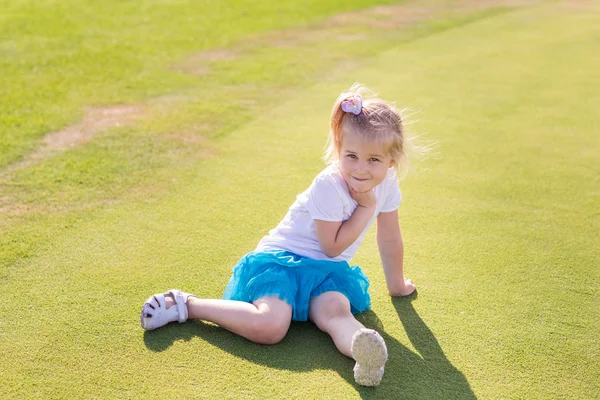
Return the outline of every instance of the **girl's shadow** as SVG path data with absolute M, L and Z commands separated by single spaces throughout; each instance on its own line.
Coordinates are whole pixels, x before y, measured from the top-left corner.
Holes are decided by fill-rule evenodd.
M 415 294 L 406 298 L 393 298 L 392 302 L 411 342 L 418 354 L 385 333 L 381 322 L 374 312 L 368 311 L 357 316 L 365 326 L 378 330 L 384 338 L 388 348 L 389 358 L 381 385 L 375 388 L 362 387 L 354 383 L 353 372 L 354 361 L 338 352 L 330 338 L 311 323 L 297 322 L 293 323 L 285 339 L 279 344 L 272 346 L 258 345 L 214 325 L 197 321 L 191 321 L 184 324 L 171 324 L 156 331 L 144 332 L 144 342 L 149 349 L 155 351 L 164 351 L 177 340 L 188 340 L 198 337 L 234 355 L 258 364 L 281 370 L 306 371 L 317 369 L 329 369 L 337 371 L 340 375 L 354 386 L 362 398 L 411 399 L 472 399 L 476 398 L 463 374 L 450 363 L 433 334 L 414 309 L 412 301 L 416 298 Z

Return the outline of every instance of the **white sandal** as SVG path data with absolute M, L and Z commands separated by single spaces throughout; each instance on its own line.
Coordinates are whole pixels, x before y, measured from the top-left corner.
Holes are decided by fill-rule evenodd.
M 188 317 L 187 302 L 187 298 L 194 295 L 186 293 L 176 289 L 172 289 L 163 294 L 157 294 L 149 297 L 146 301 L 142 309 L 140 317 L 140 323 L 142 327 L 147 330 L 153 330 L 175 321 L 182 323 L 186 321 Z M 170 295 L 175 300 L 175 304 L 167 310 L 165 297 Z
M 378 386 L 383 376 L 385 364 L 388 358 L 387 348 L 383 339 L 378 332 L 371 329 L 362 328 L 355 333 L 352 339 L 351 349 L 352 355 L 356 363 L 354 369 L 354 376 L 357 383 L 364 386 Z

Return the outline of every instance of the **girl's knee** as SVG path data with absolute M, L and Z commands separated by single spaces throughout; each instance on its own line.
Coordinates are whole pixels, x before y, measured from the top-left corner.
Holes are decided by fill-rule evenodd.
M 277 316 L 266 314 L 262 314 L 254 320 L 251 329 L 251 333 L 250 337 L 252 341 L 261 344 L 275 344 L 280 342 L 286 335 L 290 325 L 290 321 Z
M 312 302 L 311 306 L 313 319 L 319 319 L 324 318 L 329 319 L 337 317 L 344 317 L 352 315 L 349 300 L 342 294 L 338 292 L 326 292 L 319 296 Z
M 281 341 L 285 336 L 291 323 L 292 309 L 290 305 L 276 297 L 264 297 L 255 301 L 254 304 L 260 312 L 252 323 L 249 338 L 256 343 L 265 344 L 275 344 Z

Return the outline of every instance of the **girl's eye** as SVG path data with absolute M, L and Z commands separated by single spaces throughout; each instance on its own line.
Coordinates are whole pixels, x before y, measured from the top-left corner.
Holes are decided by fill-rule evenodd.
M 348 157 L 354 159 L 355 159 L 358 157 L 354 154 L 348 154 Z
M 370 161 L 377 162 L 380 160 L 378 159 L 373 157 L 373 158 L 370 159 Z

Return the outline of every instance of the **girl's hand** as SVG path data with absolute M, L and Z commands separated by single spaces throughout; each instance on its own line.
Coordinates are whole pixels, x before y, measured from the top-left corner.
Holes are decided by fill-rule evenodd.
M 348 187 L 349 191 L 352 198 L 357 202 L 359 206 L 367 208 L 375 208 L 376 204 L 376 196 L 373 189 L 366 192 L 358 192 L 349 186 Z

